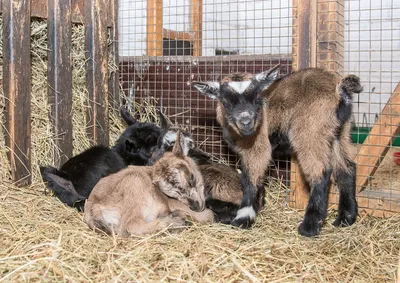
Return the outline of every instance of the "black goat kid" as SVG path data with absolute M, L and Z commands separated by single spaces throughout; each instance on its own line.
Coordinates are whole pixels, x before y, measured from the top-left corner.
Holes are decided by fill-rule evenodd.
M 332 172 L 340 191 L 339 214 L 333 225 L 338 226 L 353 225 L 357 216 L 357 204 L 355 194 L 355 181 L 356 167 L 350 156 L 350 119 L 352 112 L 352 94 L 362 92 L 358 77 L 351 75 L 341 79 L 333 73 L 320 69 L 308 69 L 293 73 L 278 80 L 279 65 L 269 70 L 255 75 L 237 73 L 224 78 L 219 82 L 194 82 L 193 86 L 200 92 L 218 101 L 216 112 L 218 122 L 222 126 L 224 138 L 232 149 L 240 155 L 242 164 L 241 182 L 243 193 L 243 198 L 237 216 L 231 223 L 237 226 L 248 227 L 252 225 L 258 211 L 264 204 L 264 194 L 263 177 L 271 158 L 273 148 L 288 149 L 295 153 L 304 177 L 310 188 L 310 196 L 304 219 L 299 228 L 299 233 L 306 236 L 317 235 L 326 217 L 329 182 Z
M 161 130 L 157 125 L 150 123 L 142 123 L 133 118 L 126 109 L 121 108 L 121 115 L 127 124 L 127 129 L 123 132 L 112 149 L 102 145 L 94 146 L 83 152 L 71 158 L 59 169 L 49 166 L 40 168 L 43 181 L 47 182 L 48 186 L 61 201 L 69 206 L 74 207 L 81 211 L 84 209 L 84 203 L 99 180 L 104 177 L 117 172 L 129 165 L 143 165 L 147 164 L 148 160 L 157 148 L 157 143 Z

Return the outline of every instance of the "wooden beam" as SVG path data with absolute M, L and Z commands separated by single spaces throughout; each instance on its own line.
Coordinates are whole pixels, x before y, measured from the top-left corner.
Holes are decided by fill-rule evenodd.
M 30 102 L 31 92 L 30 25 L 30 0 L 8 0 L 3 3 L 3 90 L 6 97 L 5 113 L 6 145 L 9 149 L 8 156 L 10 162 L 13 181 L 20 185 L 26 185 L 31 183 L 31 111 Z
M 147 41 L 146 50 L 147 56 L 162 56 L 163 52 L 163 4 L 163 0 L 147 0 L 147 37 L 146 43 Z
M 293 0 L 293 26 L 292 35 L 293 71 L 299 70 L 311 67 L 316 67 L 316 50 L 317 38 L 316 34 L 317 16 L 317 0 Z M 290 202 L 295 208 L 304 209 L 307 205 L 309 194 L 309 189 L 305 183 L 300 169 L 294 156 L 292 156 L 291 163 Z
M 202 11 L 203 5 L 203 1 L 201 0 L 192 0 L 191 3 L 191 29 L 193 48 L 193 56 L 201 56 L 202 54 L 202 17 L 203 13 Z
M 378 119 L 366 138 L 355 159 L 357 166 L 357 191 L 360 192 L 367 186 L 370 179 L 375 173 L 393 141 L 400 132 L 400 82 L 395 89 L 393 94 L 380 114 Z
M 110 105 L 115 109 L 119 110 L 120 105 L 121 103 L 120 99 L 119 74 L 120 76 L 119 67 L 119 60 L 118 37 L 118 0 L 110 0 L 110 18 L 112 22 L 110 30 L 110 35 L 112 43 L 109 46 L 109 53 L 112 57 L 112 59 L 116 67 L 109 77 L 109 91 Z
M 55 137 L 54 158 L 53 162 L 58 167 L 72 157 L 72 79 L 71 56 L 71 40 L 72 36 L 71 15 L 71 0 L 48 0 L 48 19 L 47 23 L 48 27 L 48 94 L 50 109 L 49 115 Z
M 192 37 L 191 33 L 185 32 L 181 32 L 167 29 L 163 29 L 163 38 L 168 39 L 177 40 L 192 41 L 193 39 L 193 35 Z
M 107 34 L 106 16 L 108 11 L 107 6 L 107 0 L 87 0 L 85 3 L 85 44 L 87 65 L 86 76 L 86 82 L 88 93 L 88 109 L 87 114 L 88 130 L 88 134 L 94 144 L 99 144 L 108 145 L 109 141 L 108 104 L 108 57 Z

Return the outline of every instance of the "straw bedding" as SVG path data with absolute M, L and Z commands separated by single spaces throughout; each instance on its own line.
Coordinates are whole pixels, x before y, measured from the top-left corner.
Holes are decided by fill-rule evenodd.
M 0 281 L 63 281 L 84 282 L 137 281 L 143 282 L 168 281 L 207 282 L 231 282 L 248 281 L 291 282 L 297 281 L 314 282 L 338 281 L 343 282 L 394 282 L 399 268 L 400 234 L 400 217 L 378 219 L 368 216 L 360 217 L 355 225 L 349 228 L 337 229 L 330 224 L 334 219 L 334 212 L 330 212 L 322 233 L 318 238 L 305 238 L 297 235 L 297 226 L 302 218 L 301 213 L 286 206 L 287 189 L 279 181 L 271 180 L 267 187 L 267 206 L 258 217 L 255 226 L 249 230 L 242 230 L 219 224 L 207 225 L 196 224 L 180 233 L 163 232 L 144 238 L 115 238 L 89 230 L 78 212 L 71 208 L 66 207 L 55 198 L 45 193 L 45 187 L 38 174 L 38 163 L 51 164 L 53 156 L 52 132 L 48 123 L 46 99 L 47 88 L 46 82 L 47 71 L 44 22 L 34 22 L 32 26 L 32 46 L 38 45 L 32 49 L 32 83 L 33 185 L 27 188 L 19 188 L 11 185 L 4 141 L 4 134 L 0 132 L 0 179 Z M 84 103 L 86 98 L 84 84 L 83 28 L 74 26 L 74 149 L 80 152 L 89 146 L 86 136 L 84 121 Z M 124 127 L 116 113 L 112 112 L 110 123 L 112 142 Z M 144 118 L 154 115 L 150 109 Z M 4 98 L 1 92 L 0 103 L 4 106 Z

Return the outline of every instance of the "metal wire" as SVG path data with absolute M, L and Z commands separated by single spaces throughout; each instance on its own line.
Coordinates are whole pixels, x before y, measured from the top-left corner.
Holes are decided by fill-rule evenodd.
M 278 63 L 282 64 L 281 75 L 290 73 L 292 69 L 292 9 L 300 0 L 267 0 L 263 1 L 249 0 L 120 0 L 119 23 L 119 45 L 121 68 L 121 79 L 124 92 L 137 102 L 147 101 L 154 105 L 162 106 L 171 120 L 190 129 L 200 148 L 210 153 L 221 161 L 233 165 L 237 164 L 237 156 L 229 151 L 221 136 L 221 130 L 215 120 L 215 102 L 191 89 L 190 82 L 195 81 L 219 80 L 223 76 L 233 72 L 260 72 Z M 354 125 L 358 130 L 353 133 L 355 137 L 363 128 L 371 128 L 392 94 L 400 79 L 400 2 L 393 0 L 318 0 L 317 39 L 317 65 L 333 70 L 342 75 L 352 73 L 360 76 L 365 92 L 354 97 Z M 368 189 L 400 193 L 400 171 L 390 159 L 392 152 L 400 149 L 390 145 L 390 149 L 381 166 L 372 178 Z M 272 165 L 271 175 L 282 178 L 289 185 L 291 165 L 289 160 L 278 160 Z

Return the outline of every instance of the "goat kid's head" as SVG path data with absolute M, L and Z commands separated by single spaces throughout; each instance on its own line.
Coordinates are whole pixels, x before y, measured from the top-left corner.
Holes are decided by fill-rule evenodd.
M 154 152 L 149 160 L 148 165 L 152 165 L 163 156 L 165 152 L 172 151 L 173 148 L 177 139 L 178 132 L 181 132 L 186 140 L 186 142 L 190 144 L 190 148 L 194 148 L 194 142 L 189 132 L 185 131 L 178 126 L 174 125 L 169 119 L 161 110 L 157 110 L 160 120 L 161 132 L 158 141 L 157 145 L 158 149 Z
M 279 65 L 276 66 L 267 71 L 255 75 L 245 74 L 234 74 L 226 77 L 219 82 L 214 81 L 204 82 L 193 82 L 192 85 L 201 93 L 211 98 L 219 100 L 225 110 L 229 124 L 240 136 L 250 136 L 255 132 L 259 124 L 259 116 L 260 118 L 263 102 L 261 94 L 277 77 L 279 73 Z
M 128 126 L 117 141 L 115 146 L 119 147 L 124 159 L 132 160 L 131 164 L 140 165 L 145 165 L 147 161 L 151 156 L 157 149 L 157 143 L 160 135 L 162 131 L 160 127 L 155 124 L 151 123 L 143 123 L 132 117 L 128 110 L 121 106 L 120 112 L 122 117 Z
M 187 205 L 194 211 L 203 211 L 205 208 L 205 195 L 203 179 L 199 169 L 192 159 L 187 156 L 190 149 L 194 147 L 193 139 L 186 137 L 182 132 L 178 131 L 176 141 L 171 152 L 167 152 L 155 163 L 153 173 L 153 182 L 161 191 L 169 197 L 176 199 Z

